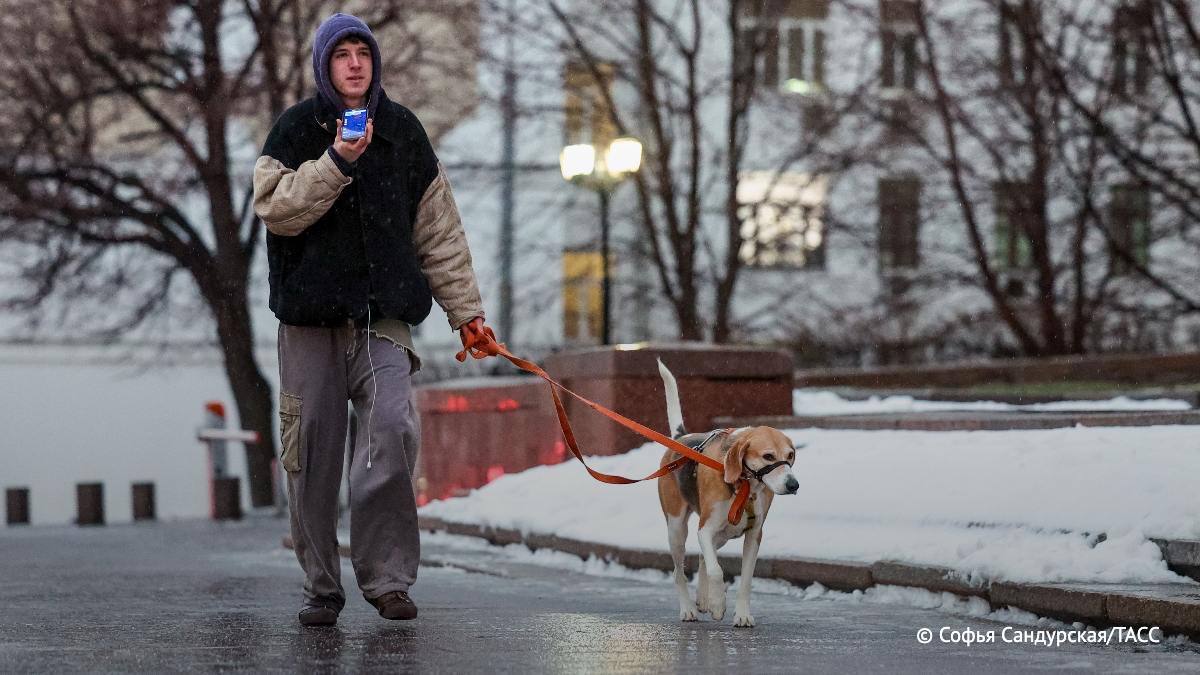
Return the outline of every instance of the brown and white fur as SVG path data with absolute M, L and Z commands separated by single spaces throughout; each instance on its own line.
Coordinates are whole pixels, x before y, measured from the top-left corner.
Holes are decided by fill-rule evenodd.
M 775 494 L 794 494 L 799 486 L 790 466 L 795 460 L 796 448 L 787 436 L 772 427 L 761 426 L 740 429 L 713 438 L 703 449 L 703 453 L 723 463 L 724 472 L 692 463 L 657 480 L 660 501 L 667 523 L 669 544 L 674 565 L 674 580 L 678 591 L 681 621 L 696 621 L 698 613 L 709 613 L 715 621 L 724 618 L 726 606 L 724 575 L 716 554 L 729 540 L 744 536 L 740 580 L 734 611 L 734 626 L 751 628 L 755 622 L 749 607 L 751 585 L 765 520 Z M 677 440 L 694 447 L 708 434 L 685 435 L 676 382 L 669 370 L 659 360 L 659 371 L 665 383 L 669 422 Z M 690 516 L 699 511 L 698 537 L 701 550 L 696 603 L 691 599 L 685 574 L 685 547 Z M 739 523 L 731 526 L 727 516 L 735 494 L 734 486 L 740 477 L 779 461 L 786 462 L 758 479 L 750 477 L 751 488 L 749 500 Z M 660 463 L 665 464 L 680 456 L 668 450 Z M 694 492 L 691 487 L 688 471 L 694 471 Z M 691 504 L 686 491 L 696 502 Z

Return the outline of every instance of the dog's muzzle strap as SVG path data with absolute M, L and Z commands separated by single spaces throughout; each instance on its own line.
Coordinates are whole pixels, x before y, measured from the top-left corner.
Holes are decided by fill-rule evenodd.
M 756 471 L 750 470 L 749 467 L 745 467 L 748 473 L 761 482 L 763 477 L 781 466 L 792 466 L 788 461 L 777 461 Z

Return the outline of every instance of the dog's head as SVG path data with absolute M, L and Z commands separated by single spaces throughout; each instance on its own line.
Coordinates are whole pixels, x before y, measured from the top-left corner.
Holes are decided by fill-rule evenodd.
M 796 448 L 788 437 L 778 430 L 770 427 L 760 426 L 737 432 L 730 442 L 730 447 L 724 459 L 724 479 L 726 483 L 734 483 L 746 472 L 759 479 L 776 494 L 796 494 L 799 484 L 792 471 L 792 465 L 795 460 Z

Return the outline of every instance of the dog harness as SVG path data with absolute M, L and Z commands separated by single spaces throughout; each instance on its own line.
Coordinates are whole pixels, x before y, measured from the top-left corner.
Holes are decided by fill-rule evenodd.
M 676 482 L 684 499 L 695 512 L 700 512 L 699 504 L 698 481 L 697 473 L 699 464 L 693 460 L 689 460 L 680 470 L 675 473 Z M 699 434 L 690 434 L 678 437 L 676 440 L 700 452 L 716 437 L 728 433 L 729 429 L 719 429 L 713 431 L 696 443 L 695 439 Z

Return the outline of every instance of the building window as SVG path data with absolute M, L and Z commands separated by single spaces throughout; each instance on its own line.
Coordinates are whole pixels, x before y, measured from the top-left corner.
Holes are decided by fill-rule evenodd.
M 748 72 L 752 67 L 756 83 L 769 90 L 778 90 L 798 94 L 814 94 L 825 90 L 825 23 L 829 10 L 829 0 L 794 0 L 790 2 L 775 0 L 753 0 L 742 4 L 746 13 L 740 18 L 739 39 L 739 59 Z
M 825 176 L 797 173 L 783 173 L 767 171 L 753 171 L 740 174 L 737 190 L 742 239 L 740 254 L 743 263 L 750 267 L 820 269 L 824 267 L 825 251 L 824 213 L 827 194 L 827 180 Z
M 1149 194 L 1141 185 L 1127 184 L 1112 187 L 1109 212 L 1113 271 L 1117 274 L 1127 274 L 1133 272 L 1136 264 L 1145 267 L 1149 261 L 1150 227 L 1150 211 Z
M 1027 230 L 1029 219 L 1032 215 L 1029 197 L 1031 186 L 1024 182 L 1003 182 L 994 185 L 996 250 L 997 267 L 1008 269 L 1028 269 L 1032 267 L 1032 244 Z
M 611 64 L 599 63 L 594 70 L 585 63 L 573 62 L 567 64 L 564 80 L 565 145 L 586 144 L 605 146 L 617 136 L 613 112 L 609 103 L 611 99 L 614 69 Z
M 563 331 L 566 341 L 584 344 L 593 344 L 600 342 L 602 318 L 602 290 L 603 272 L 602 257 L 599 252 L 586 250 L 564 252 L 562 260 L 563 286 Z
M 883 269 L 915 269 L 919 263 L 920 181 L 912 178 L 879 180 L 878 188 L 880 261 Z
M 1140 1 L 1123 5 L 1115 10 L 1113 22 L 1113 65 L 1112 84 L 1114 93 L 1124 96 L 1145 93 L 1150 71 L 1150 42 L 1153 31 L 1153 9 L 1149 3 Z
M 881 63 L 880 78 L 881 86 L 885 89 L 910 91 L 915 89 L 918 57 L 917 55 L 916 4 L 907 0 L 884 0 L 881 4 Z

